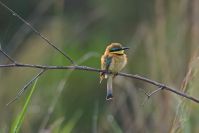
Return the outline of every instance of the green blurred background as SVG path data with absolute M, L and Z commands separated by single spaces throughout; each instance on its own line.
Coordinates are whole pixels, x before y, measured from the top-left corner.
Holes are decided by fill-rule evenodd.
M 100 57 L 103 53 L 107 45 L 112 42 L 119 42 L 131 48 L 127 53 L 128 57 L 128 66 L 122 71 L 127 73 L 138 74 L 157 81 L 164 83 L 181 91 L 184 91 L 199 99 L 199 79 L 198 81 L 199 59 L 198 49 L 199 43 L 199 0 L 119 0 L 101 1 L 97 0 L 1 0 L 34 26 L 53 43 L 64 51 L 76 62 L 80 65 L 84 65 L 97 68 L 100 68 Z M 21 133 L 58 133 L 56 132 L 93 133 L 169 133 L 195 133 L 199 132 L 199 105 L 176 95 L 165 91 L 161 91 L 153 96 L 145 102 L 146 96 L 143 91 L 152 91 L 157 88 L 144 82 L 121 77 L 117 77 L 114 82 L 114 100 L 110 102 L 105 101 L 106 91 L 106 81 L 99 85 L 99 74 L 94 72 L 63 70 L 53 70 L 47 72 L 38 80 L 35 91 L 21 128 Z M 0 6 L 0 39 L 1 47 L 12 57 L 18 61 L 24 63 L 50 65 L 71 65 L 66 59 L 51 47 L 22 22 Z M 34 76 L 39 71 L 34 69 L 24 68 L 0 68 L 0 133 L 8 132 L 13 121 L 21 110 L 29 92 L 28 91 L 16 102 L 7 107 L 5 106 L 11 98 L 15 96 L 18 90 Z M 0 64 L 10 63 L 1 53 L 0 58 Z

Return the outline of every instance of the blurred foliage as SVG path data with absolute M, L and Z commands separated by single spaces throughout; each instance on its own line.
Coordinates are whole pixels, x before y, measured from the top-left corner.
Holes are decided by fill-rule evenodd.
M 6 4 L 35 26 L 39 31 L 76 61 L 80 61 L 80 64 L 93 67 L 100 68 L 100 56 L 104 51 L 106 46 L 111 42 L 119 42 L 131 48 L 128 52 L 128 64 L 124 71 L 128 73 L 137 74 L 156 80 L 186 92 L 195 97 L 199 98 L 198 65 L 190 65 L 194 62 L 198 62 L 199 58 L 198 50 L 199 38 L 199 2 L 196 0 L 185 0 L 181 1 L 165 0 L 135 0 L 117 1 L 111 0 L 107 1 L 93 0 L 29 0 L 1 0 Z M 173 94 L 163 91 L 153 96 L 142 106 L 145 96 L 141 89 L 148 91 L 152 91 L 156 87 L 139 81 L 118 77 L 116 78 L 114 84 L 114 100 L 110 102 L 105 101 L 106 89 L 106 82 L 99 84 L 99 73 L 79 71 L 53 70 L 45 73 L 37 82 L 37 90 L 34 94 L 22 126 L 21 131 L 23 133 L 47 132 L 51 133 L 64 132 L 89 132 L 98 133 L 122 132 L 129 133 L 133 132 L 144 133 L 148 132 L 151 133 L 183 132 L 190 133 L 199 132 L 198 126 L 199 122 L 198 115 L 199 105 Z M 19 62 L 34 64 L 63 65 L 69 65 L 69 62 L 56 51 L 50 47 L 38 36 L 25 25 L 1 6 L 0 7 L 0 42 L 3 49 L 11 56 Z M 21 97 L 18 101 L 5 108 L 6 103 L 17 93 L 17 91 L 37 73 L 37 70 L 21 68 L 4 68 L 0 70 L 0 132 L 9 132 L 13 120 L 22 109 L 26 96 Z M 9 62 L 4 56 L 0 55 L 0 63 L 5 64 Z M 95 53 L 88 56 L 85 60 L 81 62 L 88 53 Z M 190 69 L 193 74 L 192 76 L 187 76 Z

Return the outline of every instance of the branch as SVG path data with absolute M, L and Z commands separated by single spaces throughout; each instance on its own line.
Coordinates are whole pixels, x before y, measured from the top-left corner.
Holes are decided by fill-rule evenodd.
M 30 85 L 37 79 L 45 72 L 45 69 L 42 70 L 34 77 L 26 84 L 25 85 L 22 89 L 20 89 L 16 96 L 17 97 L 14 97 L 11 101 L 6 104 L 8 106 L 9 105 L 18 99 L 19 99 L 19 97 L 23 94 L 24 90 L 25 92 L 29 85 Z
M 3 55 L 7 57 L 11 62 L 15 63 L 15 60 L 12 58 L 6 53 L 1 49 L 1 46 L 0 48 L 0 52 L 4 54 Z
M 147 95 L 149 99 L 152 95 L 153 95 L 164 88 L 160 87 L 159 88 L 153 91 Z
M 143 106 L 149 98 L 153 95 L 164 88 L 160 87 L 158 88 L 155 90 L 149 93 L 144 91 L 145 90 L 142 90 L 146 96 L 147 96 L 142 104 Z
M 166 85 L 153 80 L 151 80 L 147 78 L 137 75 L 128 74 L 124 73 L 118 73 L 118 75 L 131 78 L 137 79 L 148 83 L 158 87 L 162 89 L 160 90 L 166 90 L 174 93 L 180 96 L 184 97 L 197 103 L 199 103 L 199 99 L 195 98 L 184 93 L 173 88 Z
M 72 66 L 50 66 L 38 65 L 26 64 L 18 63 L 9 56 L 1 49 L 0 48 L 0 52 L 4 54 L 12 63 L 11 64 L 1 65 L 0 64 L 0 68 L 5 68 L 18 67 L 22 67 L 38 69 L 42 69 L 42 71 L 35 77 L 28 83 L 31 83 L 26 85 L 29 86 L 32 82 L 33 79 L 33 81 L 39 77 L 45 70 L 50 69 L 56 69 L 54 70 L 63 69 L 67 69 L 80 70 L 87 71 L 100 72 L 104 72 L 110 74 L 111 74 L 111 72 L 107 72 L 104 70 L 102 70 L 90 67 L 85 66 L 81 66 L 75 65 L 74 61 L 67 55 L 63 52 L 57 47 L 52 43 L 35 28 L 29 23 L 14 11 L 0 1 L 0 5 L 4 7 L 7 10 L 14 16 L 18 18 L 20 20 L 25 24 L 39 36 L 49 45 L 52 47 L 69 60 L 72 64 Z M 125 73 L 118 73 L 117 75 L 134 79 L 140 80 L 148 83 L 158 87 L 160 89 L 158 89 L 153 92 L 152 92 L 150 96 L 156 93 L 160 90 L 166 90 L 176 94 L 180 96 L 184 97 L 197 103 L 199 103 L 199 100 L 195 98 L 177 90 L 173 88 L 158 82 L 153 80 L 148 79 L 144 77 L 138 75 L 134 75 Z M 20 91 L 18 95 L 20 96 L 24 91 Z M 24 90 L 27 88 L 26 86 Z M 18 98 L 19 97 L 15 98 L 18 99 Z
M 78 65 L 72 66 L 51 66 L 39 65 L 27 64 L 15 63 L 11 63 L 13 64 L 0 65 L 0 68 L 6 68 L 17 67 L 21 67 L 37 69 L 51 69 L 56 70 L 65 69 L 80 70 L 84 71 L 99 72 L 107 72 L 104 70 L 98 69 L 86 66 L 76 66 Z M 199 99 L 195 98 L 177 90 L 164 84 L 158 82 L 141 76 L 137 75 L 129 74 L 121 72 L 116 75 L 121 76 L 134 79 L 140 80 L 148 83 L 158 87 L 162 89 L 160 90 L 166 90 L 176 94 L 180 96 L 184 97 L 197 103 L 199 103 Z M 108 74 L 111 74 L 111 72 L 108 72 Z M 156 93 L 155 91 L 154 93 Z
M 57 47 L 49 40 L 43 35 L 35 28 L 28 22 L 19 15 L 13 10 L 11 9 L 6 5 L 0 1 L 0 5 L 2 6 L 7 10 L 14 16 L 16 17 L 29 27 L 29 28 L 39 36 L 46 42 L 47 42 L 46 44 L 50 45 L 52 47 L 65 57 L 74 65 L 75 65 L 74 61 L 66 54 Z

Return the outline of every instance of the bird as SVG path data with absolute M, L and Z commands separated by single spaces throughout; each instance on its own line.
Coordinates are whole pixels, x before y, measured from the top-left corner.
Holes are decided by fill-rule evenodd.
M 110 43 L 106 48 L 104 53 L 101 57 L 101 70 L 103 70 L 106 72 L 101 72 L 100 75 L 100 83 L 101 83 L 103 79 L 107 79 L 107 91 L 106 100 L 111 100 L 113 98 L 112 83 L 114 78 L 117 74 L 119 72 L 126 66 L 127 62 L 127 55 L 125 53 L 126 50 L 130 48 L 128 47 L 123 47 L 122 44 L 118 43 Z

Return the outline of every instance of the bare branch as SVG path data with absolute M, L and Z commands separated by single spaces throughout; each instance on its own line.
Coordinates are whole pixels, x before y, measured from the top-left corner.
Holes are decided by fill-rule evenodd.
M 164 88 L 160 87 L 155 90 L 149 93 L 148 93 L 143 90 L 144 94 L 147 96 L 142 104 L 142 107 L 150 97 L 159 91 L 163 89 Z
M 150 93 L 143 90 L 144 89 L 140 89 L 138 90 L 142 90 L 143 93 L 147 96 L 141 105 L 143 106 L 150 97 L 159 91 L 163 89 L 164 88 L 160 87 L 155 90 L 151 92 Z
M 62 51 L 50 41 L 43 35 L 35 28 L 28 22 L 19 15 L 14 11 L 11 9 L 6 5 L 0 1 L 0 5 L 2 6 L 9 11 L 12 15 L 16 17 L 20 20 L 30 28 L 39 36 L 45 41 L 47 42 L 47 44 L 51 46 L 55 49 L 65 57 L 74 65 L 75 65 L 75 62 L 66 54 Z
M 13 98 L 10 102 L 6 104 L 8 106 L 9 105 L 15 101 L 20 98 L 20 96 L 23 94 L 24 90 L 25 92 L 29 85 L 30 85 L 43 74 L 46 70 L 44 69 L 42 70 L 34 77 L 26 84 L 25 85 L 22 89 L 20 89 L 16 96 L 16 97 Z
M 107 72 L 104 70 L 102 70 L 86 66 L 47 66 L 39 65 L 25 64 L 17 63 L 15 64 L 10 64 L 4 65 L 0 65 L 0 67 L 24 67 L 31 68 L 48 69 L 67 69 L 82 70 L 86 71 L 101 72 Z M 199 103 L 199 100 L 193 97 L 188 95 L 173 88 L 158 82 L 153 80 L 148 79 L 144 77 L 138 75 L 134 75 L 125 73 L 118 73 L 119 77 L 120 76 L 131 78 L 137 79 L 154 85 L 162 88 L 162 90 L 166 90 L 174 93 L 181 96 L 189 99 L 195 102 Z M 108 72 L 109 74 L 112 72 Z
M 159 91 L 163 89 L 163 87 L 159 87 L 159 88 L 155 90 L 148 94 L 148 98 L 149 98 L 153 95 Z
M 199 103 L 199 99 L 197 99 L 184 93 L 177 90 L 173 88 L 158 82 L 153 80 L 148 79 L 144 77 L 138 75 L 134 75 L 125 73 L 118 73 L 118 75 L 122 76 L 136 79 L 146 82 L 150 84 L 152 84 L 159 87 L 162 87 L 162 90 L 166 90 L 174 93 L 180 96 L 184 97 L 197 103 Z
M 143 92 L 147 97 L 149 97 L 149 93 L 144 90 L 145 89 L 139 88 L 138 89 L 138 90 Z
M 1 49 L 0 52 L 4 54 L 11 62 L 12 60 L 12 64 L 6 64 L 0 65 L 0 68 L 22 67 L 37 69 L 42 69 L 40 73 L 24 86 L 21 91 L 20 90 L 18 94 L 9 104 L 11 103 L 20 97 L 21 95 L 31 83 L 41 75 L 42 75 L 45 70 L 49 69 L 53 69 L 57 70 L 62 69 L 67 69 L 80 70 L 87 71 L 100 72 L 104 72 L 110 74 L 112 73 L 107 71 L 94 68 L 85 66 L 80 66 L 76 65 L 72 59 L 52 43 L 45 37 L 35 28 L 29 23 L 14 11 L 0 1 L 0 5 L 2 6 L 11 13 L 12 13 L 12 15 L 16 17 L 29 27 L 31 29 L 39 36 L 45 41 L 47 42 L 47 44 L 51 46 L 60 53 L 68 59 L 72 64 L 72 66 L 50 66 L 38 65 L 26 64 L 18 63 L 9 56 Z M 153 80 L 148 79 L 144 77 L 138 75 L 134 75 L 125 73 L 118 73 L 117 75 L 121 76 L 135 79 L 143 81 L 158 87 L 160 88 L 149 94 L 148 97 L 149 97 L 154 94 L 161 90 L 166 90 L 176 94 L 180 96 L 184 97 L 197 103 L 199 103 L 199 100 L 195 98 L 177 90 L 173 88 L 158 82 Z
M 15 60 L 11 58 L 8 54 L 3 51 L 1 47 L 0 48 L 0 52 L 4 54 L 3 55 L 7 57 L 12 63 L 15 63 Z
M 0 65 L 0 68 L 4 67 L 8 68 L 13 67 L 23 67 L 37 69 L 35 68 L 40 69 L 51 69 L 55 70 L 64 69 L 81 70 L 84 71 L 101 72 L 107 72 L 104 70 L 102 70 L 86 66 L 49 66 L 39 65 L 25 64 L 17 63 L 15 64 L 10 64 L 4 65 Z M 125 73 L 118 73 L 117 75 L 130 78 L 140 80 L 148 83 L 158 87 L 162 89 L 160 90 L 166 90 L 174 93 L 180 96 L 184 97 L 197 103 L 199 103 L 199 99 L 197 99 L 184 93 L 177 90 L 173 88 L 158 82 L 138 75 L 129 74 Z M 108 72 L 108 74 L 111 74 L 111 72 Z

